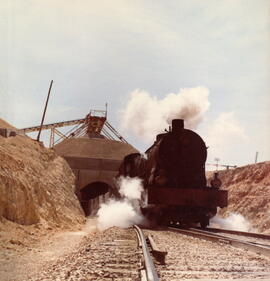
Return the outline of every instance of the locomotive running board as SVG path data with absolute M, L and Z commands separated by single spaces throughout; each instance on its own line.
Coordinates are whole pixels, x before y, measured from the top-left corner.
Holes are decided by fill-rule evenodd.
M 228 191 L 211 188 L 182 189 L 174 188 L 163 188 L 152 186 L 148 188 L 148 204 L 175 205 L 189 206 L 198 207 L 207 207 L 211 208 L 220 207 L 222 208 L 228 206 Z

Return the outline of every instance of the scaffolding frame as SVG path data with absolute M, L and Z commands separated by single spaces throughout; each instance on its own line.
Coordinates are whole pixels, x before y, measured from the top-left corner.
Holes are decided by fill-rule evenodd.
M 100 135 L 108 139 L 113 140 L 120 141 L 126 143 L 128 143 L 120 134 L 107 120 L 107 111 L 101 110 L 90 110 L 90 114 L 87 114 L 85 118 L 71 120 L 58 122 L 55 123 L 45 124 L 42 126 L 41 130 L 50 130 L 50 142 L 49 147 L 52 147 L 66 139 L 73 138 L 81 137 L 87 135 L 91 138 L 91 137 L 100 136 Z M 30 133 L 34 132 L 39 131 L 41 126 L 34 126 L 30 127 L 19 129 L 19 132 L 24 133 Z M 59 128 L 67 127 L 68 126 L 73 126 L 70 130 L 65 133 L 61 132 Z M 56 140 L 56 135 L 58 137 Z

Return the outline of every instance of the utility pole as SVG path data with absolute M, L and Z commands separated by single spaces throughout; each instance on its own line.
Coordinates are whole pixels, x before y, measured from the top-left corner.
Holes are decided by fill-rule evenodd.
M 213 159 L 216 161 L 216 171 L 218 171 L 218 162 L 221 160 L 218 158 Z
M 105 105 L 106 111 L 106 115 L 105 116 L 107 120 L 107 113 L 108 107 L 108 103 L 106 101 Z
M 53 80 L 51 80 L 49 89 L 46 102 L 43 114 L 41 123 L 39 131 L 37 138 L 37 142 L 38 141 L 40 140 L 40 136 L 44 120 L 46 112 L 49 99 L 52 86 L 53 82 Z
M 257 163 L 258 157 L 258 151 L 256 151 L 255 158 L 255 163 Z

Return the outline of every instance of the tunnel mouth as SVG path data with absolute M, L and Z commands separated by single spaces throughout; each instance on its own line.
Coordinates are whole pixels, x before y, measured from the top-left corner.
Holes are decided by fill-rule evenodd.
M 89 216 L 92 212 L 93 207 L 91 204 L 92 199 L 94 199 L 102 196 L 109 192 L 111 188 L 111 186 L 106 183 L 102 182 L 93 182 L 83 187 L 80 191 L 80 202 L 86 216 Z
M 80 192 L 81 192 L 81 196 L 82 200 L 89 200 L 101 195 L 102 195 L 108 192 L 110 188 L 111 187 L 107 184 L 103 182 L 94 182 L 92 183 L 91 183 L 82 188 Z

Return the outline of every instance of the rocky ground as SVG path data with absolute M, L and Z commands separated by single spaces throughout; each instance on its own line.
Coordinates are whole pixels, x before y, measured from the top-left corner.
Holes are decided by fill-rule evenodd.
M 219 177 L 222 182 L 222 189 L 226 189 L 229 193 L 228 200 L 229 204 L 227 208 L 224 208 L 219 211 L 219 215 L 223 217 L 227 217 L 231 214 L 234 213 L 243 215 L 251 224 L 253 230 L 267 234 L 270 234 L 270 161 L 245 166 L 234 169 L 219 171 Z M 212 177 L 213 172 L 208 173 L 208 179 Z
M 141 253 L 137 247 L 135 231 L 131 229 L 122 229 L 114 227 L 101 232 L 96 229 L 96 219 L 90 219 L 81 231 L 73 231 L 54 234 L 33 247 L 29 247 L 28 250 L 9 261 L 1 260 L 1 275 L 0 280 L 11 281 L 20 281 L 29 280 L 33 281 L 74 280 L 99 280 L 134 281 L 139 280 L 139 271 L 142 265 L 140 257 Z M 162 281 L 191 280 L 199 279 L 208 280 L 230 280 L 235 278 L 249 280 L 259 279 L 270 280 L 270 259 L 266 257 L 221 243 L 215 243 L 164 230 L 144 230 L 145 234 L 150 234 L 159 248 L 168 251 L 164 265 L 156 264 Z
M 69 253 L 63 256 L 53 263 L 47 268 L 35 276 L 28 275 L 26 279 L 22 279 L 20 280 L 43 281 L 63 280 L 98 281 L 113 280 L 118 281 L 122 280 L 129 281 L 133 281 L 140 280 L 139 275 L 139 270 L 141 266 L 140 260 L 141 255 L 137 247 L 137 238 L 134 229 L 122 229 L 114 227 L 101 232 L 97 232 L 93 234 L 89 234 L 82 239 L 80 244 Z
M 34 278 L 42 272 L 46 271 L 53 263 L 58 262 L 65 258 L 66 256 L 70 256 L 74 251 L 76 251 L 86 236 L 87 236 L 89 240 L 93 239 L 94 240 L 98 232 L 95 219 L 88 219 L 85 225 L 80 228 L 76 227 L 72 230 L 67 231 L 65 230 L 55 230 L 51 229 L 46 231 L 40 229 L 38 235 L 30 235 L 35 228 L 30 228 L 28 233 L 29 237 L 24 241 L 25 245 L 18 244 L 18 242 L 8 243 L 6 247 L 0 251 L 0 281 L 16 281 L 29 280 L 30 277 Z M 54 281 L 58 279 L 50 279 Z
M 140 264 L 140 254 L 137 249 L 137 241 L 135 232 L 131 229 L 127 229 L 111 228 L 103 232 L 98 231 L 96 227 L 96 219 L 89 219 L 81 231 L 74 231 L 58 233 L 44 239 L 35 245 L 30 246 L 27 251 L 21 253 L 15 257 L 14 256 L 7 260 L 1 259 L 1 273 L 0 280 L 11 281 L 20 281 L 25 280 L 40 281 L 46 280 L 50 281 L 57 280 L 122 280 L 133 281 L 138 280 Z

